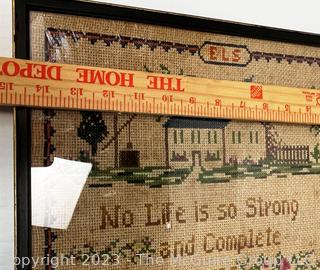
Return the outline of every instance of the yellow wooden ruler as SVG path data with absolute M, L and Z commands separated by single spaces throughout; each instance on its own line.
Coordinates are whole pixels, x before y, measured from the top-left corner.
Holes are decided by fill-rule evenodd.
M 316 124 L 320 123 L 320 91 L 313 89 L 294 88 L 243 82 L 214 80 L 210 79 L 133 71 L 81 66 L 4 58 L 0 58 L 0 105 L 15 106 L 27 106 L 34 107 L 127 112 L 202 117 L 237 119 L 263 121 L 302 123 Z

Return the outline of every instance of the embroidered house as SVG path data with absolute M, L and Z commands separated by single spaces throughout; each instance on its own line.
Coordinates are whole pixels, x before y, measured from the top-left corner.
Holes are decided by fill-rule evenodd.
M 246 122 L 236 121 L 231 121 L 225 129 L 226 137 L 226 163 L 230 165 L 243 164 L 255 164 L 262 163 L 266 158 L 268 154 L 267 142 L 266 141 L 266 136 L 269 132 L 263 123 L 255 122 L 251 122 L 249 127 Z M 278 148 L 278 141 L 276 137 L 270 135 L 270 140 L 274 141 L 269 143 Z
M 289 140 L 280 130 L 278 131 L 271 123 L 251 123 L 249 130 L 246 122 L 222 120 L 201 119 L 170 117 L 164 125 L 165 129 L 166 159 L 166 166 L 174 168 L 182 168 L 194 166 L 200 166 L 209 169 L 227 165 L 248 164 L 260 164 L 270 162 L 276 164 L 304 164 L 310 162 L 310 154 L 309 146 L 299 144 L 306 135 Z M 281 139 L 286 137 L 286 140 Z
M 225 129 L 229 122 L 228 120 L 197 119 L 176 117 L 170 117 L 164 125 L 165 129 L 166 157 L 166 165 L 175 168 L 181 168 L 195 166 L 202 166 L 208 168 L 226 165 L 226 148 Z

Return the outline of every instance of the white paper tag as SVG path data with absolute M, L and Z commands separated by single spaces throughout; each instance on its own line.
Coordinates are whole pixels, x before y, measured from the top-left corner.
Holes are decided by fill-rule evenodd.
M 60 229 L 67 229 L 70 222 L 78 200 L 80 196 L 88 176 L 92 168 L 92 164 L 58 158 L 54 158 L 54 161 L 52 165 L 48 167 L 35 167 L 31 169 L 32 193 L 32 225 L 36 226 Z

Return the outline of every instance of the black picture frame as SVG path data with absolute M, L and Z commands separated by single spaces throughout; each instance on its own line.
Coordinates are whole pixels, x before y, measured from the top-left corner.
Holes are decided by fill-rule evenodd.
M 15 57 L 22 59 L 30 59 L 29 12 L 34 11 L 51 12 L 65 14 L 110 19 L 116 19 L 126 21 L 144 23 L 155 25 L 168 26 L 184 29 L 206 32 L 274 41 L 313 46 L 320 47 L 320 35 L 306 33 L 279 29 L 235 23 L 218 20 L 176 14 L 124 7 L 114 5 L 73 0 L 15 0 Z M 16 194 L 17 210 L 16 215 L 17 219 L 16 226 L 17 237 L 16 242 L 17 257 L 32 257 L 31 212 L 31 126 L 30 109 L 21 107 L 16 109 Z M 16 269 L 32 269 L 30 265 L 24 268 L 20 266 Z

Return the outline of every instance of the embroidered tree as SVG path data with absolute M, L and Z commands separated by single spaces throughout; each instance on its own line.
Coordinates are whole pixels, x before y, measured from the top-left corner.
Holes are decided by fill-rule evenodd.
M 317 165 L 318 164 L 320 157 L 319 143 L 317 143 L 314 148 L 314 150 L 315 151 L 311 152 L 311 154 L 316 161 Z
M 314 133 L 315 136 L 318 136 L 320 133 L 320 126 L 318 125 L 312 125 L 310 128 L 310 132 Z
M 82 111 L 81 114 L 83 119 L 82 120 L 78 129 L 78 136 L 82 139 L 86 141 L 91 147 L 91 156 L 95 156 L 97 152 L 98 143 L 102 142 L 105 138 L 109 132 L 107 131 L 107 127 L 105 124 L 104 120 L 102 118 L 102 113 L 100 112 L 96 112 Z

